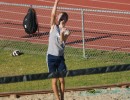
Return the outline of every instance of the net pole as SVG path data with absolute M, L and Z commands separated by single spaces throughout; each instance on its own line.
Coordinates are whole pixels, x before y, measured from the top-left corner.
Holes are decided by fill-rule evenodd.
M 83 47 L 82 46 L 83 49 L 83 55 L 84 59 L 86 55 L 85 52 L 85 36 L 84 23 L 84 10 L 81 10 L 82 23 L 82 41 L 83 45 L 82 43 Z

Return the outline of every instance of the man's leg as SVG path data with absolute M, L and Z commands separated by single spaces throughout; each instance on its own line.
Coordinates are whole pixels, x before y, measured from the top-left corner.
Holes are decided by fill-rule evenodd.
M 61 100 L 64 100 L 64 96 L 65 86 L 65 82 L 64 78 L 59 78 L 59 86 L 60 90 Z
M 57 83 L 57 78 L 53 78 L 52 81 L 52 87 L 54 94 L 56 98 L 56 100 L 60 100 L 59 95 Z

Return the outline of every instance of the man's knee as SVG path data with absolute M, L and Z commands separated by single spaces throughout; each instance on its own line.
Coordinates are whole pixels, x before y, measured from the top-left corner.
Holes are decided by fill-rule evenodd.
M 53 78 L 52 81 L 52 83 L 53 85 L 57 84 L 57 78 Z
M 59 78 L 60 84 L 65 84 L 64 78 L 60 78 L 60 80 Z

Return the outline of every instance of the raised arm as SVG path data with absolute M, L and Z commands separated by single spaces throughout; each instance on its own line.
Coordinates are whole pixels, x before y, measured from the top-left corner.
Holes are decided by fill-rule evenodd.
M 60 0 L 55 0 L 54 6 L 51 13 L 51 26 L 55 25 L 56 23 L 56 16 L 57 6 Z

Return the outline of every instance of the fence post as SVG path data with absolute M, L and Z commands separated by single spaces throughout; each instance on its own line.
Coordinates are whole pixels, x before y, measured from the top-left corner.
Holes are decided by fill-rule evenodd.
M 82 22 L 82 38 L 83 48 L 82 46 L 83 50 L 83 57 L 85 58 L 86 57 L 85 50 L 85 36 L 84 23 L 84 10 L 82 8 L 81 12 Z

